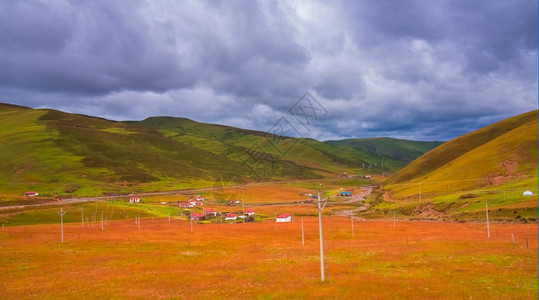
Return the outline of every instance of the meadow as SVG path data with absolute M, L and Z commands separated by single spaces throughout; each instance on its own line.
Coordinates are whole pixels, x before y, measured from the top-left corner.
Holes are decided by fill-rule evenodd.
M 103 228 L 98 224 L 82 227 L 80 223 L 64 224 L 64 244 L 60 240 L 60 224 L 4 227 L 0 231 L 0 273 L 0 295 L 4 299 L 129 298 L 221 299 L 225 298 L 286 299 L 484 299 L 537 299 L 538 271 L 537 224 L 491 224 L 488 238 L 485 224 L 396 221 L 395 226 L 392 221 L 355 221 L 353 234 L 350 218 L 325 216 L 323 220 L 326 281 L 321 283 L 317 217 L 303 217 L 304 239 L 303 245 L 300 216 L 289 223 L 264 222 L 228 224 L 193 224 L 192 232 L 190 222 L 173 218 L 143 218 L 139 229 L 133 220 L 109 221 Z
M 334 196 L 343 189 L 354 188 L 354 194 L 378 182 L 370 180 L 350 178 L 307 181 L 288 181 L 236 186 L 215 186 L 211 189 L 196 189 L 168 194 L 142 196 L 143 203 L 127 203 L 129 196 L 112 197 L 85 203 L 60 203 L 19 209 L 18 204 L 38 204 L 44 199 L 4 197 L 11 208 L 0 210 L 0 247 L 2 251 L 0 258 L 0 299 L 124 298 L 231 299 L 247 298 L 264 299 L 466 299 L 472 298 L 519 299 L 537 298 L 538 272 L 537 222 L 524 223 L 514 216 L 506 216 L 503 223 L 490 222 L 488 238 L 483 205 L 486 200 L 493 204 L 492 220 L 496 220 L 496 213 L 534 207 L 531 216 L 537 217 L 536 196 L 527 203 L 519 200 L 515 192 L 506 192 L 506 201 L 492 202 L 502 194 L 494 189 L 482 193 L 475 191 L 477 198 L 460 200 L 454 191 L 436 196 L 426 194 L 424 203 L 450 216 L 467 210 L 470 216 L 476 214 L 481 222 L 473 223 L 409 221 L 423 214 L 410 212 L 418 206 L 417 200 L 379 201 L 380 194 L 368 195 L 366 200 L 350 203 L 346 197 Z M 220 217 L 199 222 L 187 222 L 187 212 L 202 212 L 203 208 L 213 208 L 219 212 L 241 212 L 242 204 L 229 205 L 231 199 L 245 199 L 245 208 L 255 210 L 255 222 L 221 221 Z M 320 281 L 320 259 L 318 233 L 318 211 L 308 197 L 321 189 L 322 198 L 329 197 L 328 205 L 323 212 L 325 267 L 326 281 Z M 196 196 L 208 197 L 203 206 L 190 209 L 179 208 L 176 203 Z M 289 223 L 274 223 L 274 217 L 282 213 L 292 213 L 293 221 Z M 60 218 L 57 212 L 61 208 L 68 213 L 64 215 L 64 243 L 61 243 Z M 458 209 L 444 207 L 444 203 L 454 203 L 469 205 Z M 373 206 L 363 212 L 358 209 L 366 203 Z M 354 219 L 338 216 L 354 212 Z M 510 218 L 521 223 L 511 224 L 507 222 Z M 135 222 L 140 216 L 140 226 Z

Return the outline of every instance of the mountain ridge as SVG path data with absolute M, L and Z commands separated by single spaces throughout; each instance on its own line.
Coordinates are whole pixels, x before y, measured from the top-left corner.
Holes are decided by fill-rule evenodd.
M 267 180 L 312 179 L 341 175 L 345 172 L 352 175 L 364 174 L 370 172 L 390 172 L 403 167 L 405 163 L 384 155 L 346 146 L 335 146 L 309 138 L 294 138 L 278 136 L 264 132 L 198 122 L 185 118 L 165 117 L 150 117 L 141 121 L 113 121 L 97 117 L 68 113 L 51 109 L 36 109 L 7 104 L 0 104 L 0 137 L 3 159 L 0 163 L 0 191 L 20 193 L 25 190 L 39 190 L 51 196 L 61 195 L 71 191 L 76 195 L 122 192 L 168 190 L 196 186 L 209 186 L 218 178 L 231 182 L 245 182 Z

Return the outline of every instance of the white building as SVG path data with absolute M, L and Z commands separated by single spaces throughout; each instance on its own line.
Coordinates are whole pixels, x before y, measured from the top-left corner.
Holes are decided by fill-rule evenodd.
M 276 220 L 276 222 L 291 222 L 291 215 L 287 213 L 282 213 L 284 214 L 279 215 Z

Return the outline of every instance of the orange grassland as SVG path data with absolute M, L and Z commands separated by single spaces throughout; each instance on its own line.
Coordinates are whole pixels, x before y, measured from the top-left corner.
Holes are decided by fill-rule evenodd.
M 317 217 L 304 217 L 305 246 L 302 242 L 301 219 L 297 217 L 290 223 L 263 222 L 239 224 L 194 224 L 192 233 L 190 223 L 183 220 L 143 219 L 138 230 L 134 220 L 115 221 L 105 226 L 103 232 L 99 225 L 81 228 L 80 223 L 65 224 L 65 243 L 60 243 L 60 224 L 0 228 L 0 299 L 120 298 L 235 299 L 243 298 L 252 299 L 368 299 L 537 299 L 538 273 L 537 224 L 491 224 L 489 238 L 484 224 L 397 222 L 394 229 L 392 221 L 355 221 L 353 238 L 350 218 L 323 217 L 326 282 L 321 282 Z

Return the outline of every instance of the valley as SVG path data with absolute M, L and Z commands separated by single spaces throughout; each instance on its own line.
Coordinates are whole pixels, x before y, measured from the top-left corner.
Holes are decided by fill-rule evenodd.
M 537 297 L 537 111 L 510 118 L 445 143 L 409 141 L 382 138 L 319 142 L 315 140 L 273 137 L 288 146 L 286 154 L 277 150 L 264 133 L 176 118 L 153 117 L 140 122 L 118 122 L 49 110 L 38 110 L 4 105 L 0 111 L 0 138 L 3 158 L 0 171 L 0 244 L 3 250 L 0 267 L 3 277 L 0 288 L 6 298 L 69 298 L 90 296 L 130 298 L 273 298 L 346 299 L 366 298 L 393 299 L 441 298 L 450 294 L 458 298 L 506 298 L 527 299 Z M 327 280 L 320 281 L 317 196 L 327 204 L 321 213 Z

